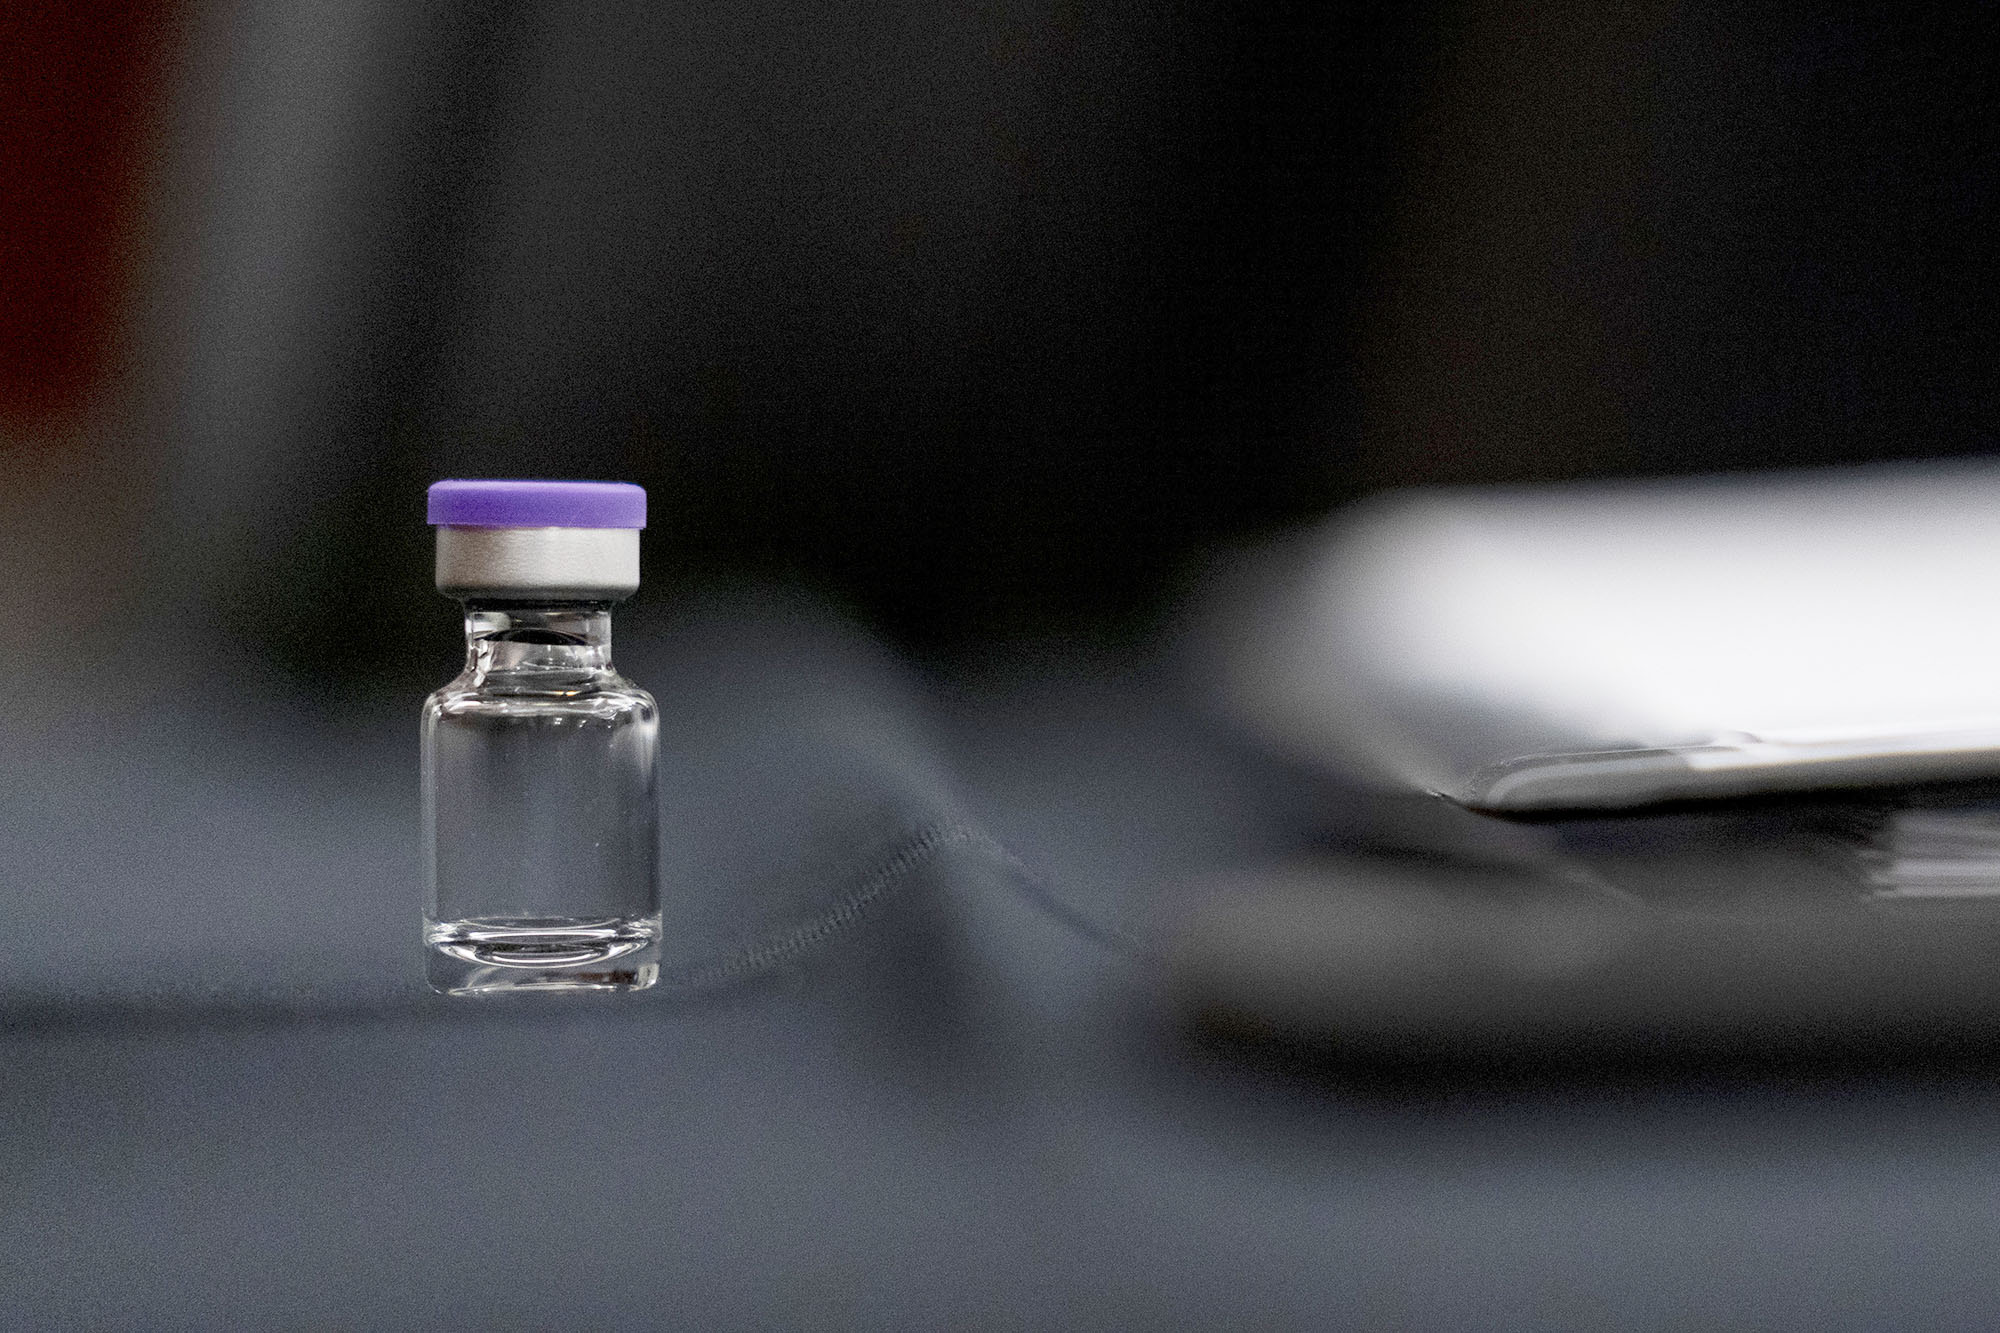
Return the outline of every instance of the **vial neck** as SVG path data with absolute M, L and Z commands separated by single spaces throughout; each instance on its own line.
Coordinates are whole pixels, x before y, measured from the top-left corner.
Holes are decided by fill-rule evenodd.
M 551 673 L 598 673 L 611 671 L 610 604 L 598 602 L 572 602 L 537 605 L 466 605 L 467 674 L 479 683 L 494 677 L 526 676 L 543 677 Z

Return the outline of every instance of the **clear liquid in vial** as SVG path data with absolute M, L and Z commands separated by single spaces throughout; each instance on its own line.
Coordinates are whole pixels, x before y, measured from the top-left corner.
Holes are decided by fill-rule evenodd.
M 430 983 L 438 990 L 460 994 L 539 990 L 619 990 L 644 988 L 657 980 L 661 923 L 657 887 L 656 710 L 651 696 L 618 678 L 537 680 L 533 689 L 446 688 L 427 701 L 423 724 L 427 859 L 433 877 L 424 931 Z

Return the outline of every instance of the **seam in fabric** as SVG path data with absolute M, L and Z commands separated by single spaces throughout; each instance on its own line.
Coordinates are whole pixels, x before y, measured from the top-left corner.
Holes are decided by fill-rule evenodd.
M 703 991 L 777 968 L 854 925 L 883 900 L 894 897 L 909 875 L 947 848 L 966 847 L 988 853 L 1006 871 L 1016 894 L 1067 928 L 1116 953 L 1135 956 L 1145 952 L 1138 942 L 1123 932 L 1097 922 L 1058 897 L 1012 853 L 979 830 L 960 824 L 939 824 L 922 829 L 823 914 L 774 939 L 750 945 L 720 959 L 660 976 L 662 990 Z
M 877 901 L 890 895 L 904 878 L 946 846 L 975 844 L 985 840 L 978 832 L 962 825 L 935 825 L 919 832 L 825 913 L 779 937 L 741 949 L 714 962 L 699 964 L 660 978 L 662 988 L 680 990 L 705 990 L 745 976 L 765 972 L 803 953 L 853 924 Z
M 975 834 L 976 841 L 1009 871 L 1017 895 L 1074 932 L 1115 954 L 1131 958 L 1146 958 L 1151 952 L 1142 941 L 1116 926 L 1097 920 L 1059 895 L 1045 878 L 1031 870 L 1012 852 L 985 834 Z

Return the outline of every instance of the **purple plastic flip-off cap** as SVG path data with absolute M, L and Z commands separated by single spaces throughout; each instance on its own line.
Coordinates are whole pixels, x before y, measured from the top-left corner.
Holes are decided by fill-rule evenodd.
M 640 486 L 620 482 L 509 480 L 445 480 L 434 483 L 428 490 L 428 521 L 432 526 L 497 527 L 645 528 L 646 524 L 646 493 Z
M 643 488 L 629 483 L 509 480 L 442 480 L 428 491 L 428 522 L 437 529 L 436 585 L 442 593 L 460 597 L 614 600 L 633 593 L 639 585 L 639 531 L 646 526 L 646 496 Z

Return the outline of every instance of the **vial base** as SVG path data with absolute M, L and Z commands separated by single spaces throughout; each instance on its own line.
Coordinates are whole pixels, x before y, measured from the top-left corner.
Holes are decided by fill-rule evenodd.
M 657 914 L 646 917 L 612 918 L 485 918 L 425 923 L 428 982 L 434 990 L 451 995 L 471 995 L 563 991 L 633 991 L 650 987 L 658 980 L 661 919 Z

